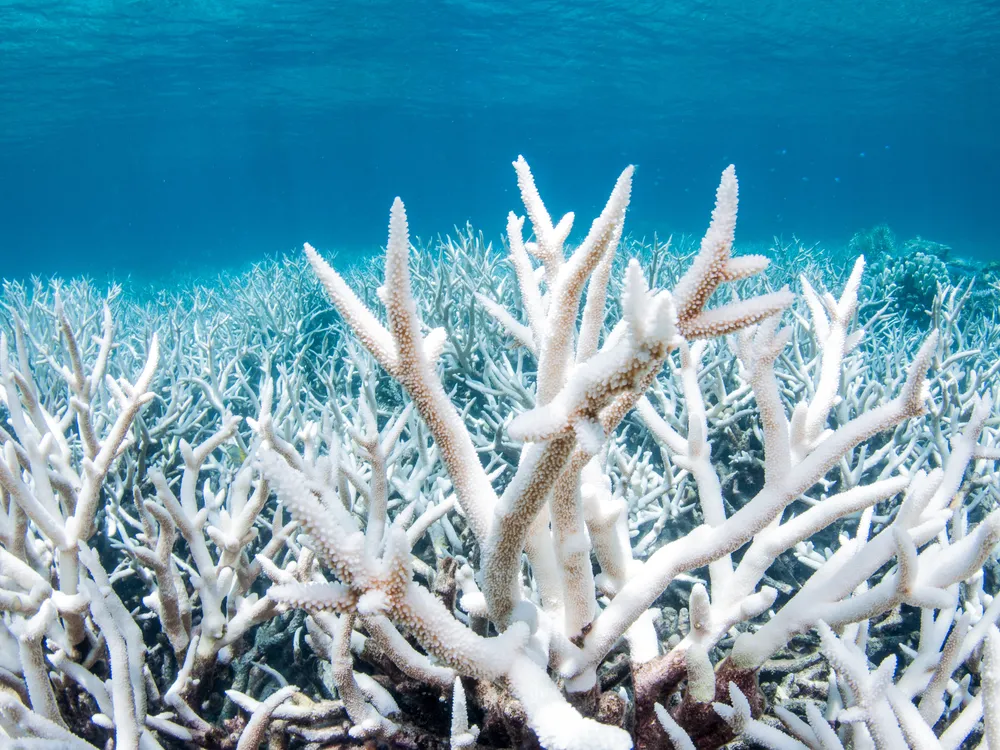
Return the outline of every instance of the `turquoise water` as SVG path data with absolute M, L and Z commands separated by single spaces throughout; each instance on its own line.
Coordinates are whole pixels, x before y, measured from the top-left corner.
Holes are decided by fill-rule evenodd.
M 374 251 L 384 240 L 388 208 L 396 193 L 406 200 L 415 233 L 427 236 L 468 221 L 498 237 L 509 209 L 520 210 L 511 160 L 523 152 L 553 213 L 575 210 L 586 227 L 625 163 L 638 164 L 630 226 L 634 232 L 702 232 L 720 171 L 735 162 L 743 189 L 739 238 L 758 241 L 778 234 L 838 245 L 862 228 L 886 221 L 901 238 L 919 234 L 981 261 L 999 257 L 993 187 L 1000 165 L 995 123 L 1000 117 L 1000 4 L 993 0 L 917 0 L 806 2 L 368 2 L 77 1 L 0 3 L 0 277 L 87 273 L 149 277 L 233 267 L 310 242 L 349 255 Z

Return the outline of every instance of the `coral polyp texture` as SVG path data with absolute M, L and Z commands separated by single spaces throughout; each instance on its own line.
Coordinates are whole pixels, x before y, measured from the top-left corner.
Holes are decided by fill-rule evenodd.
M 698 246 L 637 240 L 623 234 L 633 169 L 621 173 L 603 210 L 577 245 L 568 247 L 575 216 L 550 217 L 523 157 L 513 163 L 527 218 L 509 214 L 503 254 L 469 228 L 429 245 L 412 246 L 403 201 L 393 203 L 384 260 L 343 275 L 308 244 L 303 258 L 272 262 L 209 286 L 140 295 L 83 281 L 4 285 L 0 324 L 0 746 L 11 748 L 218 749 L 374 747 L 719 748 L 734 742 L 770 748 L 1000 748 L 1000 649 L 997 548 L 999 536 L 996 321 L 962 318 L 972 288 L 939 283 L 918 326 L 891 303 L 860 257 L 847 264 L 800 245 L 779 249 L 785 267 L 771 268 L 765 254 L 733 252 L 739 187 L 732 166 L 723 172 L 707 233 Z

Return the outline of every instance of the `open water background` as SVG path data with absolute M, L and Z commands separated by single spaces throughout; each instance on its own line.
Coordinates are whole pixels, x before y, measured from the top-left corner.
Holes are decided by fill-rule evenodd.
M 182 0 L 0 0 L 0 278 L 87 273 L 152 279 L 231 268 L 310 242 L 348 258 L 375 251 L 384 240 L 389 204 L 397 193 L 406 200 L 414 233 L 427 237 L 468 221 L 499 238 L 508 210 L 522 211 L 510 162 L 521 152 L 529 160 L 551 212 L 577 211 L 577 227 L 586 229 L 625 164 L 639 164 L 629 225 L 633 232 L 703 232 L 720 171 L 735 162 L 742 188 L 739 240 L 768 240 L 775 234 L 842 246 L 854 231 L 887 221 L 901 239 L 919 234 L 979 260 L 1000 259 L 995 195 L 1000 163 L 1000 4 L 994 0 L 833 0 L 824 3 L 762 0 L 458 2 Z

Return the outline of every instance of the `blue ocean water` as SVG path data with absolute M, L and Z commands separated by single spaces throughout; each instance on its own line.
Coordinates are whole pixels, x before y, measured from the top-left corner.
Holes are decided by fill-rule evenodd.
M 734 161 L 743 186 L 739 239 L 768 239 L 777 234 L 837 245 L 860 229 L 886 221 L 901 238 L 917 235 L 949 244 L 967 258 L 1000 259 L 994 195 L 1000 164 L 1000 4 L 995 0 L 841 0 L 818 3 L 769 0 L 723 0 L 526 2 L 249 0 L 0 0 L 0 277 L 80 273 L 152 277 L 233 267 L 310 242 L 349 256 L 374 251 L 384 240 L 389 204 L 397 193 L 406 200 L 414 233 L 428 236 L 468 221 L 498 238 L 509 209 L 521 210 L 510 161 L 523 152 L 553 213 L 574 210 L 585 228 L 626 163 L 638 164 L 629 228 L 634 232 L 701 232 L 706 223 L 719 172 Z

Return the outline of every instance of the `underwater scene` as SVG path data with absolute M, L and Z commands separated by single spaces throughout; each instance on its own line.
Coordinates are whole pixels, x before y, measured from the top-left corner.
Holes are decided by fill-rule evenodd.
M 0 750 L 331 750 L 342 748 L 611 750 L 1000 748 L 1000 267 L 995 182 L 1000 169 L 1000 5 L 992 0 L 541 1 L 0 0 Z

